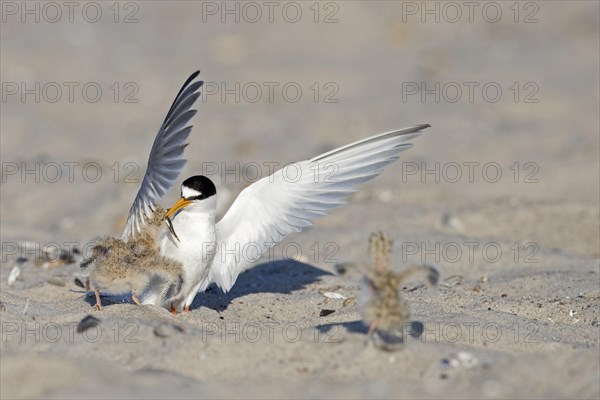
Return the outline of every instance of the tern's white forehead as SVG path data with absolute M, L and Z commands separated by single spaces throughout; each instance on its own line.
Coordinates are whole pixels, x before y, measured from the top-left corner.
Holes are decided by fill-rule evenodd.
M 186 186 L 182 186 L 181 191 L 182 197 L 186 198 L 197 197 L 195 196 L 200 196 L 203 194 L 198 191 L 194 189 L 190 188 Z

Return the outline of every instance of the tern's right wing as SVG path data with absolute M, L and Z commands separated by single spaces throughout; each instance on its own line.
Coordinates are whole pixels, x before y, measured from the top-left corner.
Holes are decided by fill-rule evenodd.
M 341 147 L 305 161 L 300 162 L 279 170 L 245 188 L 240 194 L 222 220 L 216 224 L 217 246 L 210 272 L 210 281 L 216 283 L 222 290 L 227 291 L 233 286 L 239 273 L 256 262 L 265 251 L 276 244 L 287 234 L 300 231 L 304 228 L 311 225 L 316 218 L 326 215 L 334 209 L 344 204 L 347 196 L 356 190 L 356 186 L 372 179 L 381 173 L 387 165 L 398 159 L 401 151 L 408 149 L 412 146 L 408 141 L 420 135 L 422 130 L 430 126 L 425 124 L 381 134 Z
M 196 114 L 196 110 L 190 109 L 200 95 L 199 88 L 203 85 L 202 81 L 193 82 L 198 75 L 200 71 L 195 71 L 186 81 L 176 97 L 160 128 L 152 146 L 149 157 L 146 172 L 142 183 L 130 210 L 122 237 L 126 241 L 138 234 L 143 226 L 152 216 L 152 208 L 171 187 L 181 172 L 186 162 L 183 156 L 184 149 L 187 145 L 186 141 L 193 127 L 187 125 L 191 118 Z

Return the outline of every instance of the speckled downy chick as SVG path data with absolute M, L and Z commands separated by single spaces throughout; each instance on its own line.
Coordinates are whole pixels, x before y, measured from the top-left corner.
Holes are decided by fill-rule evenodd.
M 407 303 L 400 293 L 400 286 L 416 274 L 424 275 L 426 284 L 431 286 L 436 285 L 439 277 L 438 271 L 432 267 L 427 265 L 412 266 L 400 272 L 395 272 L 390 269 L 390 258 L 393 242 L 387 235 L 381 232 L 371 234 L 369 241 L 371 260 L 372 265 L 364 268 L 363 290 L 361 290 L 361 303 L 363 321 L 369 326 L 368 336 L 372 338 L 377 346 L 386 349 L 392 349 L 394 344 L 403 342 L 402 333 L 405 324 L 409 321 L 410 311 Z
M 166 211 L 161 206 L 155 206 L 153 217 L 145 226 L 140 235 L 126 242 L 112 237 L 103 237 L 97 240 L 97 244 L 92 248 L 91 257 L 81 262 L 81 269 L 89 271 L 90 282 L 96 294 L 96 308 L 101 310 L 100 290 L 115 294 L 131 292 L 133 301 L 137 304 L 141 304 L 138 295 L 142 294 L 146 297 L 159 298 L 163 302 L 167 304 L 178 301 L 183 281 L 181 263 L 161 255 L 158 246 L 158 239 L 163 231 Z

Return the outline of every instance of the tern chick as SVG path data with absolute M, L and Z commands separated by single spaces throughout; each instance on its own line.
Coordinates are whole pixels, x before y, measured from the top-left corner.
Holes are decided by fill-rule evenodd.
M 90 281 L 96 295 L 96 308 L 101 310 L 100 290 L 115 294 L 131 292 L 133 301 L 137 304 L 142 305 L 137 295 L 142 295 L 146 298 L 152 298 L 154 302 L 166 303 L 178 301 L 178 297 L 183 283 L 182 266 L 179 262 L 163 256 L 159 253 L 158 239 L 163 232 L 166 219 L 166 212 L 161 206 L 155 206 L 153 214 L 138 236 L 126 242 L 112 237 L 103 237 L 97 240 L 97 244 L 92 248 L 91 257 L 81 263 L 81 268 L 90 272 Z
M 407 302 L 401 295 L 399 290 L 400 286 L 415 274 L 423 274 L 427 284 L 431 286 L 436 285 L 439 277 L 438 271 L 432 267 L 427 265 L 412 266 L 400 272 L 395 272 L 390 269 L 390 257 L 393 241 L 383 232 L 372 233 L 369 242 L 372 267 L 363 267 L 365 275 L 363 281 L 364 285 L 361 295 L 362 316 L 363 320 L 369 327 L 368 335 L 378 347 L 388 350 L 403 342 L 403 329 L 410 318 L 410 311 Z

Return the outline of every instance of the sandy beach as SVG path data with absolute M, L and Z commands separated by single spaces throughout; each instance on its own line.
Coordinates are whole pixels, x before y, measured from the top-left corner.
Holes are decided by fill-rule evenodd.
M 0 31 L 2 97 L 0 119 L 2 173 L 0 211 L 2 258 L 0 265 L 0 396 L 4 399 L 57 398 L 538 398 L 600 399 L 600 64 L 599 3 L 595 2 L 367 2 L 198 2 L 48 3 L 3 1 Z M 215 287 L 196 296 L 190 314 L 171 315 L 165 308 L 133 305 L 130 296 L 103 296 L 104 310 L 94 310 L 94 294 L 75 284 L 82 276 L 79 264 L 97 235 L 119 236 L 144 173 L 150 145 L 176 93 L 187 76 L 198 68 L 205 83 L 186 151 L 188 163 L 176 184 L 160 203 L 167 208 L 179 197 L 179 185 L 186 177 L 204 173 L 217 184 L 219 218 L 245 187 L 283 166 L 378 133 L 423 123 L 432 125 L 381 176 L 363 186 L 341 207 L 300 233 L 290 235 L 241 276 L 227 294 Z M 398 351 L 382 351 L 369 340 L 361 317 L 359 264 L 369 262 L 368 238 L 379 230 L 393 238 L 392 266 L 395 271 L 426 262 L 440 271 L 439 285 L 429 288 L 417 279 L 404 283 L 399 291 L 411 307 L 404 343 Z

